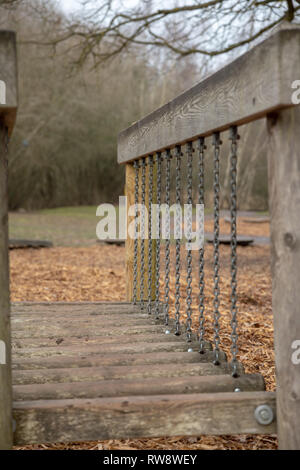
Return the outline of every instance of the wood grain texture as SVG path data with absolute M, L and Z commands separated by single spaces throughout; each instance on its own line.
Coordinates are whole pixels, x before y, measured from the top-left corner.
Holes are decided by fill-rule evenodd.
M 13 317 L 21 315 L 34 317 L 38 316 L 42 318 L 44 317 L 48 318 L 49 315 L 53 316 L 72 315 L 70 316 L 99 315 L 111 315 L 123 313 L 143 313 L 139 306 L 135 306 L 129 302 L 12 302 L 11 307 L 11 313 Z
M 128 338 L 126 335 L 120 336 L 98 336 L 78 334 L 75 336 L 65 336 L 61 337 L 53 336 L 42 338 L 26 338 L 16 339 L 12 338 L 12 346 L 13 350 L 23 348 L 38 348 L 49 347 L 80 346 L 84 347 L 87 345 L 110 344 L 115 343 L 120 344 L 124 344 L 128 343 Z M 143 334 L 141 335 L 136 335 L 135 340 L 136 343 L 144 342 L 148 343 L 159 342 L 167 343 L 172 342 L 182 342 L 182 340 L 174 335 L 154 334 Z
M 269 141 L 268 163 L 269 177 L 269 204 L 271 220 L 271 255 L 274 325 L 277 383 L 277 405 L 279 445 L 281 449 L 300 449 L 300 317 L 299 313 L 300 297 L 300 155 L 300 106 L 291 110 L 286 110 L 276 115 L 269 116 L 268 121 Z
M 155 352 L 187 352 L 188 347 L 194 347 L 194 351 L 199 347 L 197 343 L 189 343 L 189 346 L 184 342 L 176 342 L 178 341 L 170 342 L 144 343 L 140 342 L 136 343 L 132 341 L 124 344 L 106 344 L 71 346 L 56 345 L 52 347 L 34 348 L 26 348 L 14 349 L 14 358 L 27 357 L 37 358 L 40 357 L 47 357 L 59 355 L 68 357 L 77 356 L 82 356 L 98 354 L 143 354 Z
M 81 399 L 18 402 L 14 403 L 14 417 L 16 421 L 15 444 L 81 441 L 104 439 L 169 436 L 188 436 L 208 434 L 216 435 L 225 434 L 268 434 L 276 432 L 276 427 L 275 423 L 265 426 L 258 425 L 254 417 L 254 409 L 261 404 L 269 404 L 274 410 L 275 406 L 275 394 L 270 392 L 251 392 L 231 393 L 174 395 L 155 395 L 150 397 L 134 396 L 136 397 Z
M 291 85 L 293 81 L 300 77 L 300 28 L 293 24 L 289 29 L 278 31 L 270 37 L 236 60 L 219 71 L 130 127 L 119 134 L 118 141 L 118 163 L 125 163 L 144 156 L 173 147 L 177 144 L 183 144 L 200 136 L 207 136 L 216 131 L 226 130 L 233 125 L 240 125 L 265 116 L 272 111 L 293 106 L 291 99 L 292 90 Z
M 261 391 L 265 390 L 264 381 L 261 375 L 257 374 L 249 374 L 236 379 L 229 375 L 207 376 L 194 376 L 163 378 L 161 377 L 157 379 L 153 378 L 140 380 L 109 380 L 94 382 L 58 383 L 52 384 L 16 385 L 13 389 L 13 397 L 14 401 L 48 400 L 57 400 L 75 398 L 91 398 L 114 397 L 141 395 L 176 394 L 201 393 L 210 393 L 233 392 L 237 387 L 242 391 Z
M 0 449 L 8 449 L 12 446 L 11 406 L 12 395 L 11 384 L 11 352 L 10 317 L 9 275 L 8 252 L 8 212 L 7 189 L 7 155 L 5 151 L 5 144 L 6 132 L 0 121 L 0 333 L 1 349 L 2 353 L 0 359 Z
M 99 354 L 84 356 L 77 355 L 73 356 L 58 355 L 49 357 L 36 358 L 32 357 L 28 358 L 13 357 L 13 364 L 12 366 L 14 370 L 46 369 L 84 367 L 94 367 L 112 365 L 125 365 L 132 366 L 136 365 L 163 364 L 180 364 L 183 366 L 187 363 L 213 362 L 214 354 L 212 351 L 206 351 L 204 355 L 197 352 L 190 353 L 186 352 L 171 352 L 159 352 L 147 353 L 142 355 L 136 354 Z M 220 355 L 221 362 L 226 361 L 226 355 L 221 350 Z
M 218 367 L 210 363 L 200 363 L 196 364 L 190 363 L 181 368 L 176 364 L 147 365 L 123 366 L 110 366 L 86 367 L 66 369 L 16 370 L 13 371 L 13 385 L 19 385 L 45 383 L 59 383 L 106 380 L 119 379 L 136 379 L 156 377 L 177 377 L 191 375 L 197 376 L 218 375 L 231 374 L 231 368 L 229 363 L 221 363 Z M 239 372 L 243 373 L 243 368 L 239 364 Z

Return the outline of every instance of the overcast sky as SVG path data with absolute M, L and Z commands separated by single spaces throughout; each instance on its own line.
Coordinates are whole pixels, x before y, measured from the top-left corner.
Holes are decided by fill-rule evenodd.
M 57 0 L 57 2 L 60 6 L 65 12 L 73 12 L 80 8 L 80 0 Z

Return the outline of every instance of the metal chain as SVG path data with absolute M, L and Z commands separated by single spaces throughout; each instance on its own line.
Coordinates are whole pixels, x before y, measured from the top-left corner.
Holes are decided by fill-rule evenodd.
M 220 171 L 219 164 L 220 147 L 221 143 L 220 136 L 220 132 L 213 133 L 214 159 L 214 347 L 214 365 L 220 365 L 219 356 L 220 351 L 219 346 L 220 342 L 219 329 L 220 329 L 219 324 L 220 313 L 219 312 L 219 268 L 219 198 L 220 188 L 219 175 Z
M 192 251 L 188 247 L 187 254 L 187 287 L 186 310 L 187 318 L 186 323 L 187 341 L 190 342 L 192 341 L 192 311 L 191 307 L 192 301 Z M 190 141 L 187 148 L 187 204 L 192 205 L 192 187 L 193 165 L 193 146 Z M 188 243 L 191 243 L 192 223 L 192 212 L 189 212 L 188 216 L 187 225 L 187 238 Z
M 176 226 L 176 257 L 175 264 L 176 268 L 175 281 L 175 335 L 178 336 L 181 334 L 180 321 L 180 257 L 181 243 L 181 239 L 179 235 L 181 231 L 181 218 L 176 214 L 175 220 Z M 177 146 L 176 149 L 176 204 L 177 206 L 176 211 L 179 207 L 181 212 L 181 180 L 180 176 L 181 166 L 181 146 Z
M 205 327 L 205 320 L 204 311 L 205 313 L 204 294 L 205 285 L 204 276 L 204 246 L 199 249 L 199 294 L 198 298 L 199 318 L 199 352 L 203 355 L 205 347 L 204 343 Z M 198 163 L 199 164 L 198 171 L 198 203 L 204 205 L 204 150 L 206 149 L 205 142 L 204 138 L 199 138 L 198 143 L 199 160 Z
M 152 294 L 152 213 L 153 191 L 153 157 L 151 154 L 148 158 L 149 174 L 149 182 L 148 205 L 149 208 L 148 211 L 148 314 L 151 314 Z
M 164 299 L 165 305 L 165 325 L 169 325 L 169 297 L 170 265 L 170 214 L 169 210 L 167 211 L 166 222 L 167 232 L 165 254 L 166 258 L 165 265 L 165 295 Z M 166 152 L 166 204 L 169 209 L 170 207 L 170 177 L 171 155 L 169 148 Z
M 156 269 L 155 278 L 155 309 L 156 317 L 158 320 L 160 311 L 159 299 L 160 277 L 160 247 L 161 225 L 161 216 L 160 212 L 161 200 L 161 153 L 157 153 L 157 210 L 158 212 L 156 218 L 156 261 L 155 265 Z
M 135 190 L 134 195 L 135 211 L 134 218 L 135 216 L 134 225 L 134 255 L 133 278 L 133 302 L 135 306 L 137 302 L 137 293 L 138 271 L 138 240 L 137 236 L 138 230 L 138 209 L 139 187 L 139 161 L 135 159 L 134 163 L 135 175 Z
M 231 337 L 232 343 L 231 347 L 232 359 L 231 363 L 232 369 L 232 377 L 238 377 L 237 368 L 237 359 L 238 347 L 237 343 L 238 339 L 237 328 L 237 255 L 236 251 L 237 245 L 237 231 L 236 227 L 237 207 L 237 141 L 239 138 L 237 127 L 233 126 L 230 130 L 231 150 L 230 160 L 231 190 L 231 324 L 232 330 Z
M 142 183 L 141 187 L 142 191 L 141 198 L 142 209 L 141 216 L 141 263 L 140 284 L 140 300 L 142 310 L 144 307 L 144 288 L 145 266 L 145 197 L 146 175 L 146 159 L 142 157 Z

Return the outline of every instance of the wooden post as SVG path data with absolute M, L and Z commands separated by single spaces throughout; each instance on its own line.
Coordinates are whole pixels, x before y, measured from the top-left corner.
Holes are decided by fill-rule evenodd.
M 9 449 L 12 444 L 12 416 L 11 411 L 12 407 L 11 402 L 12 397 L 11 382 L 11 363 L 10 340 L 10 310 L 9 287 L 8 250 L 8 225 L 7 202 L 7 158 L 5 151 L 6 128 L 0 123 L 0 449 Z
M 7 189 L 7 153 L 6 149 L 8 136 L 11 132 L 14 124 L 17 106 L 17 86 L 15 33 L 5 31 L 0 31 L 0 80 L 2 84 L 2 90 L 0 106 L 0 449 L 10 449 L 12 446 L 12 395 L 11 372 L 11 352 L 10 329 L 10 307 L 9 284 L 8 245 L 8 212 Z
M 133 301 L 133 277 L 134 255 L 134 240 L 128 236 L 127 237 L 125 242 L 126 256 L 126 301 Z M 127 208 L 134 204 L 135 182 L 135 170 L 132 163 L 128 163 L 126 166 L 126 172 L 125 194 L 127 197 Z M 152 240 L 152 264 L 151 268 L 152 276 L 152 300 L 155 300 L 155 273 L 156 275 L 155 266 L 155 252 L 156 244 L 155 240 Z M 144 291 L 144 299 L 147 299 L 148 295 L 148 240 L 145 240 L 145 268 Z M 149 168 L 147 164 L 146 169 L 146 200 L 145 204 L 149 214 L 149 212 Z M 157 168 L 156 163 L 154 163 L 153 170 L 153 203 L 157 202 L 156 201 Z M 133 222 L 134 218 L 135 217 L 127 215 L 127 226 Z M 141 194 L 141 167 L 139 173 L 139 197 Z M 140 266 L 138 266 L 138 284 L 140 277 Z M 139 301 L 139 289 L 137 295 Z M 139 250 L 140 248 L 140 240 L 139 242 Z
M 300 131 L 300 106 L 268 116 L 268 130 L 270 138 L 268 156 L 269 186 L 269 205 L 271 220 L 271 252 L 273 303 L 277 385 L 277 416 L 279 445 L 281 449 L 300 449 Z

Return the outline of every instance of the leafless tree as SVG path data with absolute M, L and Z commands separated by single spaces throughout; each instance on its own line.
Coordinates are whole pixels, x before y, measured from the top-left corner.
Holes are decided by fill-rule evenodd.
M 283 20 L 296 21 L 300 19 L 300 0 L 173 0 L 168 2 L 155 0 L 140 0 L 135 7 L 128 8 L 125 1 L 119 0 L 82 0 L 83 9 L 78 17 L 70 19 L 62 29 L 62 33 L 51 42 L 55 44 L 74 38 L 78 47 L 78 63 L 82 63 L 89 57 L 93 57 L 95 65 L 133 47 L 140 46 L 151 48 L 156 47 L 167 51 L 180 58 L 195 54 L 209 58 L 220 56 L 238 50 L 243 50 L 256 41 Z

